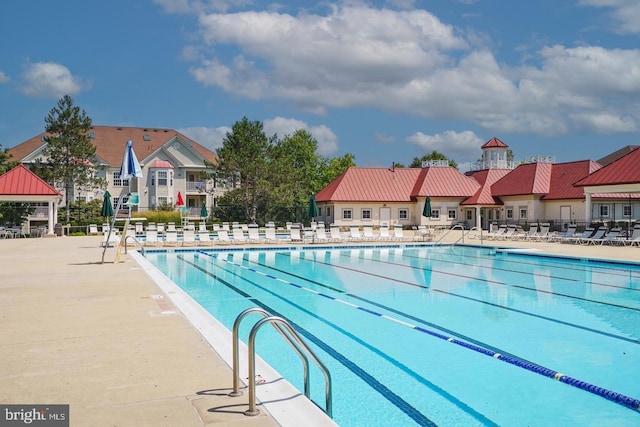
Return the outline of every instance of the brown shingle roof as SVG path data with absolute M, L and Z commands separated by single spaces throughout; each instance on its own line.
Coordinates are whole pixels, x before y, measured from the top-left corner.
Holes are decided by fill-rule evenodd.
M 61 196 L 61 194 L 54 188 L 21 164 L 11 170 L 0 176 L 0 195 L 26 196 Z
M 141 161 L 147 157 L 175 136 L 191 144 L 192 148 L 207 160 L 213 163 L 217 162 L 217 155 L 213 152 L 173 129 L 106 126 L 93 126 L 91 131 L 94 136 L 92 140 L 96 148 L 96 155 L 107 162 L 110 166 L 115 167 L 120 166 L 127 141 L 132 139 L 135 156 Z M 13 160 L 20 161 L 46 143 L 41 140 L 46 133 L 42 133 L 14 147 L 9 150 Z
M 624 156 L 578 181 L 573 185 L 580 186 L 590 186 L 640 183 L 640 148 L 636 148 Z

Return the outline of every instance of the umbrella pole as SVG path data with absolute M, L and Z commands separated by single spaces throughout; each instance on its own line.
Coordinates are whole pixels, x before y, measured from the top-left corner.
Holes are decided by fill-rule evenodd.
M 119 211 L 122 204 L 122 198 L 123 200 L 122 193 L 120 197 L 119 197 L 117 206 L 113 216 L 112 219 L 111 225 L 108 232 L 106 241 L 104 243 L 104 248 L 102 256 L 102 260 L 101 263 L 104 264 L 104 260 L 107 248 L 108 248 L 111 234 L 114 227 L 117 214 Z

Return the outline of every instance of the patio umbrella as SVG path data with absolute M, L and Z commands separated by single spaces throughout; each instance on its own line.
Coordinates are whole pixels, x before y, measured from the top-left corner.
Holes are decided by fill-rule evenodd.
M 432 216 L 431 211 L 431 201 L 429 196 L 427 196 L 425 200 L 425 204 L 423 209 L 422 216 L 429 218 Z
M 104 192 L 103 201 L 101 212 L 101 216 L 105 217 L 109 217 L 113 216 L 113 208 L 111 200 L 111 195 L 108 190 Z
M 313 221 L 318 215 L 318 210 L 316 202 L 316 199 L 314 194 L 313 193 L 310 197 L 307 214 L 307 216 L 311 217 Z
M 120 179 L 129 179 L 133 177 L 140 178 L 143 176 L 141 167 L 134 153 L 131 140 L 129 140 L 126 147 L 120 171 Z
M 202 201 L 202 204 L 200 214 L 201 217 L 204 218 L 208 217 L 208 212 L 206 206 L 206 202 L 204 201 Z

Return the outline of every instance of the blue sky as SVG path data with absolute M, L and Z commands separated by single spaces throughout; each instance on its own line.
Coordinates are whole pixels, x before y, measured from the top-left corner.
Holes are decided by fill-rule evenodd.
M 494 136 L 509 144 L 517 160 L 539 155 L 554 156 L 557 162 L 599 158 L 623 146 L 640 144 L 640 3 L 636 0 L 539 0 L 532 2 L 501 0 L 280 1 L 222 0 L 113 0 L 106 2 L 86 0 L 35 0 L 7 2 L 0 17 L 0 39 L 4 41 L 0 61 L 0 144 L 6 149 L 44 131 L 44 118 L 65 93 L 99 125 L 175 128 L 213 150 L 220 146 L 225 133 L 243 116 L 264 122 L 266 133 L 282 136 L 300 128 L 310 131 L 319 142 L 319 153 L 330 158 L 353 152 L 358 166 L 390 166 L 392 161 L 408 164 L 414 158 L 437 149 L 463 166 L 480 158 L 480 146 Z

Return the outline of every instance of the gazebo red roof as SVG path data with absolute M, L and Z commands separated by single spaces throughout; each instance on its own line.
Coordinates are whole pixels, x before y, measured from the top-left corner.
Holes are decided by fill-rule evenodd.
M 23 165 L 20 165 L 0 176 L 0 195 L 23 196 L 62 196 L 58 191 Z

